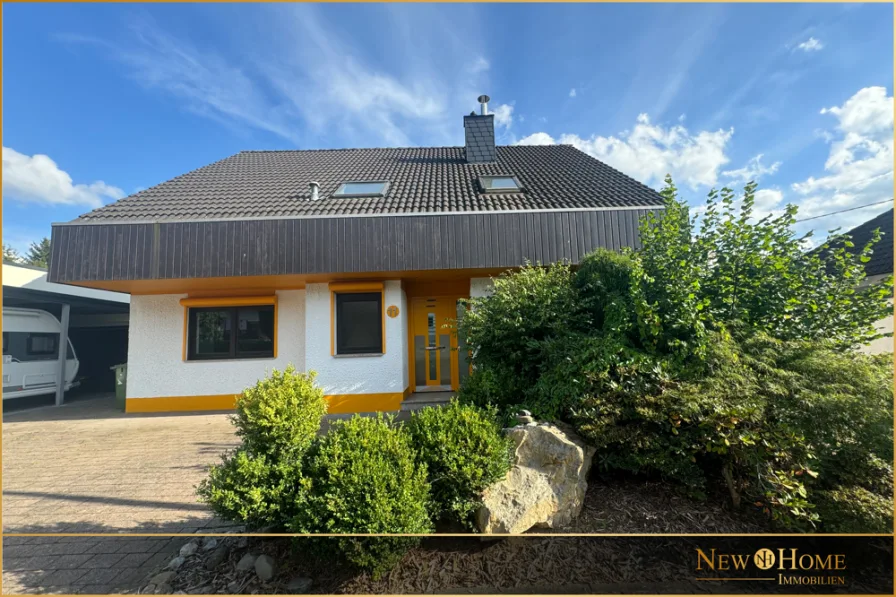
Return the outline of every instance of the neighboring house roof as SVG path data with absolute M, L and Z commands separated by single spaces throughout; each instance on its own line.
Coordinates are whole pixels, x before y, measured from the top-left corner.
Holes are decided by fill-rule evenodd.
M 663 205 L 659 193 L 569 145 L 547 146 L 499 146 L 495 163 L 466 163 L 464 147 L 440 147 L 274 151 L 246 151 L 178 177 L 81 216 L 76 222 L 119 222 L 257 218 L 370 214 L 518 211 L 611 208 L 640 208 Z M 331 196 L 343 182 L 388 180 L 390 184 L 386 197 L 336 198 Z M 476 179 L 482 175 L 511 175 L 518 178 L 525 192 L 509 194 L 481 193 Z M 320 183 L 320 199 L 311 202 L 309 184 L 312 180 Z
M 854 228 L 848 232 L 854 245 L 851 251 L 860 251 L 871 239 L 873 231 L 879 228 L 882 235 L 880 241 L 874 245 L 870 261 L 865 265 L 866 275 L 870 276 L 890 274 L 894 273 L 894 209 L 891 209 Z

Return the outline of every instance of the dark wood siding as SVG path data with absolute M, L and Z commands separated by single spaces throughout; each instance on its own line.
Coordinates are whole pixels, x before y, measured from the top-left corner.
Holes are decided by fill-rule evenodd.
M 48 278 L 53 282 L 189 278 L 292 274 L 386 272 L 514 267 L 525 261 L 547 263 L 566 260 L 577 264 L 586 253 L 600 246 L 615 249 L 638 246 L 638 221 L 649 209 L 541 212 L 314 218 L 260 220 L 118 224 L 63 224 L 52 227 L 52 264 Z

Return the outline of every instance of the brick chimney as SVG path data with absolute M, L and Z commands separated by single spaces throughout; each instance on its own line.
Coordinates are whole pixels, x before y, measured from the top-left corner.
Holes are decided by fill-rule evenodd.
M 490 99 L 486 94 L 477 98 L 481 105 L 481 111 L 479 115 L 474 112 L 464 117 L 465 139 L 465 151 L 467 163 L 481 163 L 494 162 L 496 158 L 496 153 L 494 123 L 494 115 L 488 113 L 488 108 L 487 104 Z

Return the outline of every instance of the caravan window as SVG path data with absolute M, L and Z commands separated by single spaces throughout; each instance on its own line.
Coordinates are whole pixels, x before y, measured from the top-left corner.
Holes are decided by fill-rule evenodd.
M 30 333 L 26 344 L 28 356 L 37 357 L 46 357 L 49 359 L 54 359 L 58 358 L 58 347 L 59 335 L 48 333 Z
M 14 361 L 23 362 L 57 360 L 58 354 L 59 334 L 31 332 L 3 332 L 3 354 L 11 356 Z M 68 350 L 68 358 L 73 358 L 72 351 Z

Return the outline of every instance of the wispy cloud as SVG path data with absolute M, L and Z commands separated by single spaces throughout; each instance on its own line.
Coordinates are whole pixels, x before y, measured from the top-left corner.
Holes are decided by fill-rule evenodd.
M 806 52 L 810 52 L 819 51 L 824 48 L 824 44 L 819 40 L 813 37 L 811 37 L 806 40 L 800 43 L 796 47 L 796 49 Z
M 569 92 L 569 97 L 574 98 L 577 96 L 576 88 L 571 88 Z
M 240 38 L 236 31 L 230 47 L 170 33 L 145 14 L 137 17 L 113 39 L 93 39 L 75 35 L 65 36 L 68 42 L 101 44 L 105 53 L 125 65 L 128 75 L 140 84 L 177 100 L 186 110 L 223 123 L 272 133 L 298 146 L 322 143 L 412 145 L 423 139 L 455 143 L 463 133 L 456 120 L 475 106 L 475 98 L 483 91 L 490 66 L 487 57 L 471 50 L 476 32 L 464 27 L 445 27 L 449 31 L 433 35 L 445 37 L 421 43 L 419 35 L 408 35 L 394 42 L 407 45 L 407 56 L 414 56 L 399 70 L 387 71 L 371 65 L 354 41 L 311 5 L 279 6 L 252 14 L 263 21 L 256 28 L 267 32 L 262 38 Z M 419 31 L 419 26 L 401 20 L 432 18 L 435 6 L 401 13 L 382 7 L 385 17 L 393 19 L 396 31 Z M 452 66 L 439 63 L 438 44 L 452 48 Z M 444 18 L 466 18 L 458 11 L 450 11 Z M 420 43 L 434 44 L 429 52 Z
M 738 169 L 725 171 L 721 174 L 726 177 L 736 181 L 744 183 L 752 181 L 757 182 L 764 176 L 776 173 L 781 165 L 781 161 L 777 161 L 767 166 L 762 163 L 763 154 L 760 153 L 749 160 L 747 164 L 743 167 Z
M 98 180 L 90 183 L 74 183 L 72 177 L 47 155 L 37 154 L 30 157 L 4 145 L 2 152 L 3 194 L 4 198 L 23 203 L 50 205 L 70 205 L 94 208 L 102 206 L 104 203 L 122 198 L 126 195 L 122 189 Z

